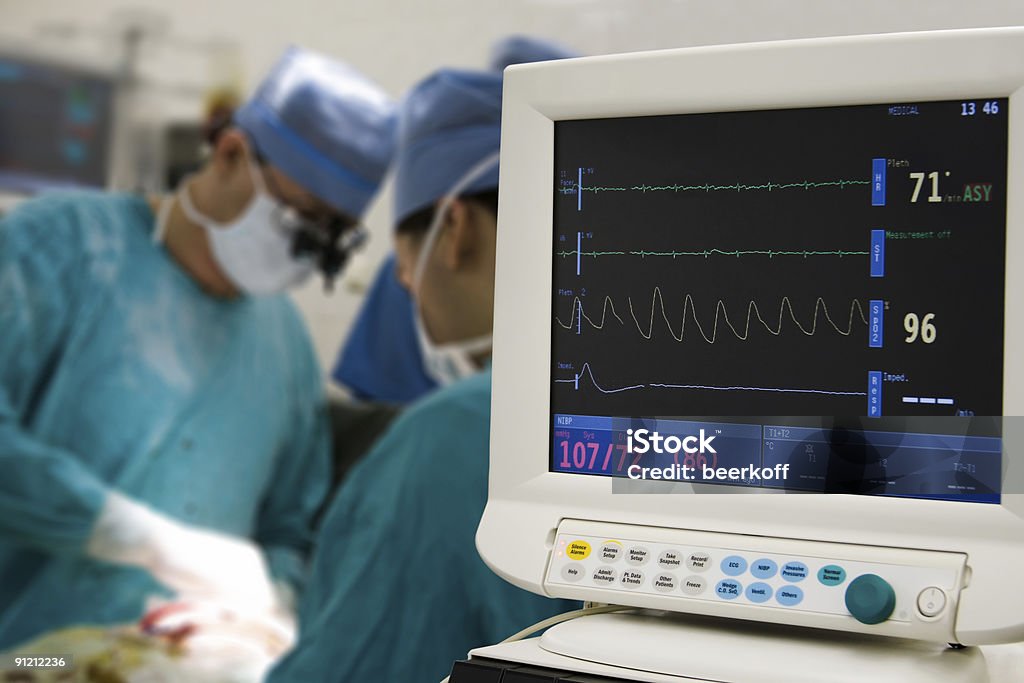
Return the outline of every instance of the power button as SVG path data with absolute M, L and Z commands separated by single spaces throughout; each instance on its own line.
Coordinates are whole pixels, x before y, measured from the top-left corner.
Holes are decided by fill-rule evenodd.
M 946 595 L 940 588 L 934 587 L 928 587 L 921 591 L 917 599 L 917 604 L 918 610 L 922 616 L 930 618 L 937 616 L 945 609 L 946 603 Z

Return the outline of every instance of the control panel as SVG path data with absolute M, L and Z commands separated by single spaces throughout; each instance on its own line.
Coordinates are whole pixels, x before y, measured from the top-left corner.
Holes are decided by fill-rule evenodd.
M 564 520 L 556 535 L 545 583 L 552 596 L 661 609 L 948 642 L 954 642 L 953 628 L 959 592 L 964 583 L 966 558 L 963 554 L 726 534 Z

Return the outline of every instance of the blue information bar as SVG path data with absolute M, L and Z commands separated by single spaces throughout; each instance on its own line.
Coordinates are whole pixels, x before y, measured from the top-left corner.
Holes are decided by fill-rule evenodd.
M 882 411 L 882 371 L 869 371 L 868 404 L 868 417 L 881 417 Z
M 883 348 L 883 330 L 884 302 L 881 300 L 871 300 L 869 303 L 869 348 Z
M 874 158 L 872 165 L 872 206 L 885 206 L 886 184 L 886 158 Z
M 641 476 L 645 467 L 671 473 L 648 478 L 817 492 L 870 494 L 990 503 L 1000 503 L 1002 440 L 998 437 L 948 433 L 890 432 L 832 426 L 814 427 L 687 420 L 558 414 L 554 416 L 552 472 L 628 478 Z M 870 372 L 869 400 L 878 407 L 872 414 L 880 416 L 882 371 Z M 682 440 L 691 435 L 692 448 L 704 439 L 705 452 L 671 452 L 670 436 Z M 665 449 L 657 453 L 652 432 L 660 433 Z M 765 471 L 786 472 L 785 477 L 766 475 Z M 705 478 L 705 467 L 718 471 Z M 759 469 L 759 476 L 748 473 L 750 468 Z
M 871 231 L 870 267 L 870 277 L 884 277 L 885 255 L 885 230 L 881 229 L 876 229 Z
M 601 416 L 578 415 L 556 414 L 554 417 L 554 423 L 556 428 L 574 428 L 588 430 L 601 430 L 610 431 L 616 428 L 616 418 Z M 618 418 L 618 424 L 622 424 L 623 420 Z
M 1000 438 L 946 434 L 864 431 L 834 431 L 830 429 L 765 425 L 764 467 L 790 464 L 790 473 L 785 481 L 765 481 L 762 486 L 822 492 L 840 492 L 994 503 L 1000 501 L 1001 462 L 1002 442 Z

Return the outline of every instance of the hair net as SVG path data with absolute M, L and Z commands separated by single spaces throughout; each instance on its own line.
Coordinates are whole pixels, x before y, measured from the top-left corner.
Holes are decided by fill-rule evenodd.
M 360 217 L 377 191 L 393 155 L 395 136 L 395 105 L 380 88 L 346 64 L 296 47 L 288 49 L 261 84 L 252 98 L 237 111 L 236 124 L 248 134 L 261 154 L 298 184 L 335 208 L 353 217 Z

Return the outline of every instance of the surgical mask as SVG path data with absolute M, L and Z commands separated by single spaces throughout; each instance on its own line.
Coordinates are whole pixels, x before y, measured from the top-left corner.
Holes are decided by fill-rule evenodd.
M 271 196 L 266 189 L 259 169 L 249 161 L 248 167 L 255 193 L 240 216 L 230 223 L 219 223 L 202 214 L 192 202 L 188 188 L 189 178 L 182 182 L 178 197 L 187 218 L 205 229 L 215 259 L 226 276 L 239 291 L 256 296 L 276 294 L 303 283 L 315 270 L 315 263 L 309 258 L 295 258 L 292 253 L 293 236 L 300 222 L 290 209 Z
M 458 181 L 441 200 L 429 227 L 417 260 L 413 276 L 413 292 L 417 294 L 415 310 L 415 326 L 426 373 L 441 385 L 447 385 L 477 372 L 479 368 L 473 357 L 489 350 L 492 345 L 492 334 L 487 334 L 474 338 L 441 344 L 435 343 L 430 337 L 423 320 L 421 307 L 418 302 L 428 260 L 452 202 L 469 186 L 499 162 L 499 155 L 496 151 L 479 162 Z

